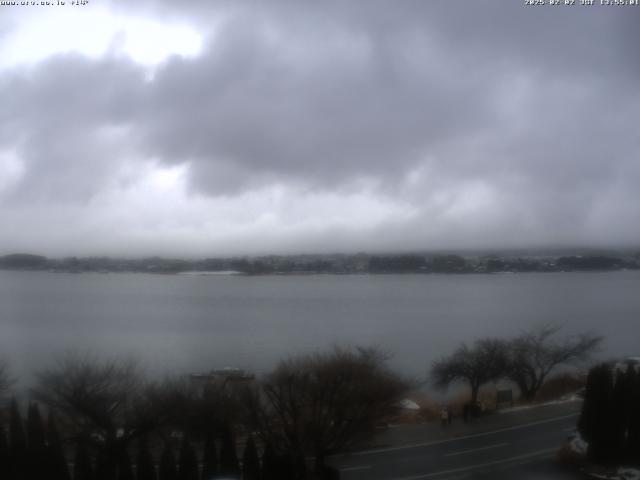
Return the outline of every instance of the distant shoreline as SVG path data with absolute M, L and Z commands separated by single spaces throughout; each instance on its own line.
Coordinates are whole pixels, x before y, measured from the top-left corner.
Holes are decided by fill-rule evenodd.
M 27 253 L 19 253 L 0 256 L 0 269 L 11 270 L 43 271 L 73 273 L 111 273 L 128 272 L 193 275 L 308 275 L 331 274 L 340 275 L 363 274 L 449 274 L 560 272 L 598 272 L 632 270 L 640 270 L 640 251 L 593 254 L 543 255 L 514 255 L 502 254 L 480 255 L 434 254 L 405 254 L 385 255 L 365 254 L 303 255 L 219 258 L 208 258 L 195 260 L 173 259 L 158 257 L 131 259 L 104 257 L 69 257 L 61 259 L 54 259 Z

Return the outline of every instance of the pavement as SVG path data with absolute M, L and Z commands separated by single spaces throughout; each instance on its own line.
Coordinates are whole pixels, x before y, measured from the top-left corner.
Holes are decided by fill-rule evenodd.
M 581 406 L 581 402 L 566 402 L 556 404 L 496 413 L 480 418 L 469 424 L 456 421 L 450 426 L 443 427 L 437 423 L 391 427 L 379 433 L 370 444 L 357 451 L 348 454 L 332 457 L 329 461 L 341 471 L 341 480 L 397 480 L 510 479 L 533 479 L 546 480 L 583 479 L 581 475 L 554 462 L 555 453 L 575 427 Z

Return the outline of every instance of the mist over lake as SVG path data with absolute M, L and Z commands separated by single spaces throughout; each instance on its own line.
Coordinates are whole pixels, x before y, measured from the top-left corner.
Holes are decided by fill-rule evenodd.
M 567 335 L 593 329 L 606 337 L 601 357 L 638 354 L 637 324 L 640 318 L 639 272 L 515 274 L 485 275 L 413 275 L 203 276 L 127 274 L 66 274 L 0 271 L 0 351 L 10 361 L 13 374 L 27 380 L 35 370 L 48 366 L 63 351 L 71 349 L 105 355 L 133 355 L 152 373 L 188 373 L 226 366 L 241 367 L 262 373 L 286 355 L 306 352 L 336 344 L 380 345 L 394 355 L 392 365 L 406 374 L 423 376 L 433 358 L 449 353 L 459 342 L 490 335 L 511 336 L 540 322 L 561 322 Z

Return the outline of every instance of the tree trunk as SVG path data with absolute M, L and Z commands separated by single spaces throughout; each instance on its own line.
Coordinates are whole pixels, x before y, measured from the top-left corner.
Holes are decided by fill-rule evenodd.
M 471 403 L 473 404 L 477 403 L 480 385 L 477 385 L 472 383 L 471 386 Z
M 314 467 L 316 472 L 321 472 L 325 465 L 325 457 L 324 453 L 321 451 L 317 453 L 316 454 L 315 459 L 315 463 Z
M 536 392 L 534 388 L 530 388 L 523 385 L 524 386 L 520 386 L 521 393 L 521 397 L 526 401 L 528 402 L 534 399 L 536 394 Z

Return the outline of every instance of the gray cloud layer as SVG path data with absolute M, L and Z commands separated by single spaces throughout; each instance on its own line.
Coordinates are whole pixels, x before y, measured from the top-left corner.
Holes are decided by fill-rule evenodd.
M 403 248 L 456 246 L 636 243 L 640 232 L 637 185 L 640 180 L 639 76 L 640 8 L 628 7 L 524 7 L 521 2 L 341 2 L 281 2 L 262 3 L 212 2 L 148 2 L 135 8 L 114 1 L 112 8 L 131 14 L 188 21 L 207 34 L 203 52 L 195 58 L 171 57 L 149 79 L 149 71 L 124 56 L 112 54 L 95 59 L 69 54 L 54 56 L 32 67 L 0 71 L 0 150 L 16 151 L 25 169 L 19 181 L 0 192 L 0 219 L 26 208 L 36 218 L 41 205 L 78 209 L 69 227 L 76 232 L 86 228 L 88 218 L 95 220 L 92 198 L 129 180 L 115 174 L 150 158 L 159 166 L 187 166 L 187 193 L 193 198 L 242 202 L 248 193 L 273 186 L 289 187 L 291 203 L 309 195 L 347 196 L 365 191 L 368 196 L 412 213 L 395 222 L 392 218 L 361 231 L 335 231 L 335 227 L 277 235 L 287 246 L 299 239 L 309 248 Z M 126 244 L 126 235 L 101 244 L 106 250 Z M 194 237 L 204 219 L 193 218 L 190 225 Z M 255 210 L 255 217 L 270 212 L 267 206 Z M 275 228 L 292 226 L 284 216 Z

